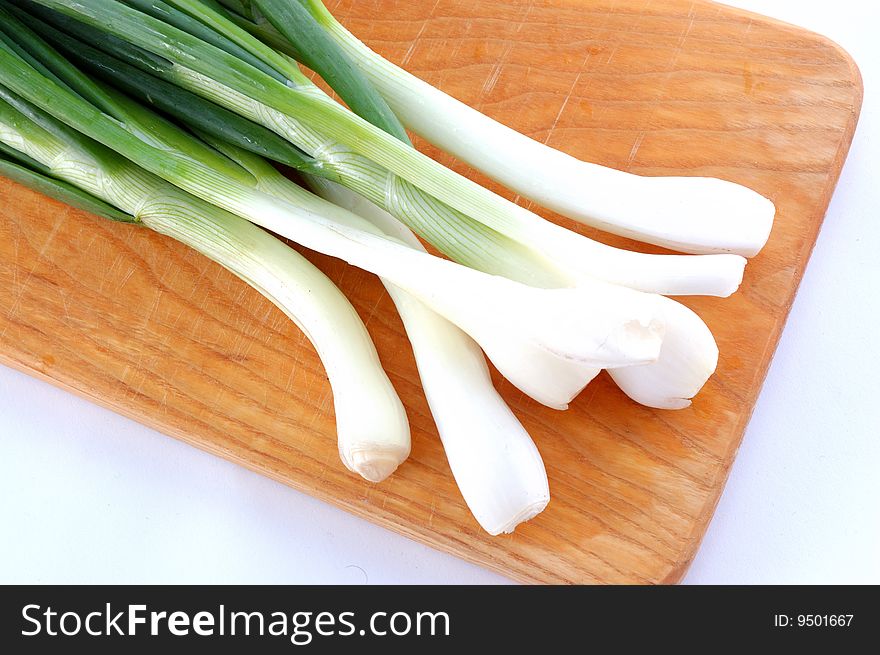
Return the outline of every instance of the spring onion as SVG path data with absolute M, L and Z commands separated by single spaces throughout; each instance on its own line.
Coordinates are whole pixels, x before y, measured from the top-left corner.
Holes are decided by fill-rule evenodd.
M 327 277 L 295 251 L 252 224 L 188 194 L 70 130 L 0 86 L 0 141 L 43 165 L 45 171 L 63 182 L 20 168 L 12 178 L 52 196 L 115 220 L 129 220 L 171 237 L 208 256 L 250 284 L 288 315 L 314 344 L 325 367 L 333 394 L 340 456 L 347 467 L 370 481 L 378 482 L 388 476 L 408 456 L 410 448 L 409 427 L 402 404 L 382 368 L 370 337 L 353 307 Z M 4 174 L 14 173 L 6 166 Z
M 549 222 L 444 167 L 332 101 L 303 76 L 282 63 L 274 50 L 263 59 L 288 75 L 286 83 L 250 65 L 224 49 L 220 49 L 188 33 L 113 0 L 38 0 L 39 4 L 50 7 L 147 50 L 168 61 L 160 73 L 236 111 L 242 111 L 241 102 L 265 107 L 289 121 L 296 121 L 323 136 L 332 156 L 339 150 L 335 143 L 385 168 L 459 212 L 539 253 L 542 258 L 579 276 L 585 275 L 647 291 L 677 294 L 730 295 L 740 283 L 745 260 L 735 255 L 706 255 L 702 256 L 650 255 L 616 249 L 591 240 Z M 243 40 L 249 35 L 226 20 L 225 28 L 235 35 L 236 45 L 246 44 L 250 53 L 261 57 L 270 49 L 255 40 Z M 186 6 L 187 12 L 220 21 L 207 5 L 187 0 L 175 0 L 175 5 Z
M 116 222 L 135 224 L 139 222 L 137 218 L 120 210 L 72 185 L 48 176 L 49 169 L 30 157 L 10 147 L 4 142 L 0 140 L 0 175 L 29 188 L 73 207 Z
M 329 195 L 336 201 L 335 205 L 322 200 L 293 183 L 264 160 L 208 137 L 209 142 L 238 163 L 254 177 L 258 189 L 278 199 L 288 201 L 300 208 L 319 214 L 341 225 L 393 238 L 421 252 L 426 250 L 410 231 L 388 214 L 362 197 L 318 176 L 307 176 L 308 183 L 323 195 Z M 569 402 L 600 372 L 597 367 L 574 360 L 547 356 L 539 352 L 531 359 L 516 351 L 506 352 L 493 343 L 485 347 L 501 373 L 516 386 L 541 403 L 556 409 L 566 409 Z M 404 292 L 392 284 L 383 280 L 394 303 Z M 406 327 L 408 322 L 405 310 L 418 301 L 408 298 L 399 311 Z M 418 325 L 425 322 L 420 315 L 430 310 L 423 307 L 411 323 Z M 411 342 L 420 340 L 418 336 L 410 335 Z M 440 347 L 435 355 L 443 351 Z M 659 297 L 660 302 L 667 300 Z
M 532 518 L 545 508 L 550 498 L 546 471 L 534 442 L 494 388 L 482 353 L 474 341 L 453 325 L 408 296 L 402 297 L 389 289 L 406 327 L 415 355 L 421 381 L 453 475 L 467 505 L 481 526 L 491 535 L 510 532 L 519 524 Z M 422 248 L 409 231 L 388 214 L 345 188 L 321 178 L 310 178 L 310 184 L 324 197 L 353 210 L 415 248 Z
M 459 330 L 401 291 L 391 288 L 417 352 L 419 368 L 450 462 L 467 503 L 482 526 L 492 534 L 512 531 L 516 525 L 541 511 L 549 500 L 549 491 L 542 461 L 531 439 L 494 390 L 479 348 Z M 246 170 L 265 186 L 282 190 L 303 204 L 303 199 L 310 196 L 256 157 L 248 156 L 217 143 L 221 150 L 243 165 Z M 344 211 L 313 196 L 312 209 Z M 63 162 L 66 158 L 55 155 L 52 162 Z M 71 77 L 71 71 L 61 71 L 61 77 Z M 410 246 L 419 243 L 409 234 Z M 152 216 L 148 213 L 142 219 L 151 223 Z M 113 99 L 121 106 L 126 106 L 118 97 Z
M 746 187 L 715 178 L 697 177 L 644 177 L 588 163 L 547 146 L 497 122 L 389 62 L 363 44 L 333 17 L 321 0 L 261 0 L 255 4 L 270 23 L 277 23 L 272 16 L 281 15 L 277 5 L 298 4 L 310 11 L 314 19 L 374 84 L 404 123 L 421 136 L 508 187 L 546 207 L 601 230 L 685 252 L 699 253 L 730 252 L 750 257 L 760 251 L 769 236 L 775 213 L 774 203 Z
M 459 329 L 398 287 L 383 281 L 400 315 L 413 349 L 420 379 L 453 474 L 465 501 L 477 521 L 490 535 L 512 532 L 517 525 L 541 512 L 550 500 L 548 482 L 542 459 L 529 435 L 494 389 L 484 358 L 477 344 Z M 275 196 L 331 218 L 341 224 L 386 234 L 417 250 L 424 249 L 410 231 L 388 214 L 347 189 L 319 177 L 308 177 L 309 184 L 323 199 L 298 186 L 259 158 L 228 145 L 211 140 L 216 147 L 245 168 L 257 179 L 259 187 Z

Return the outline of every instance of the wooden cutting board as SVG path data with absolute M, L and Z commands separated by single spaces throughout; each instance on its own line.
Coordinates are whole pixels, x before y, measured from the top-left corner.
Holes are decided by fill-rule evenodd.
M 0 360 L 201 448 L 220 455 L 396 531 L 519 580 L 533 582 L 638 583 L 679 581 L 691 562 L 725 483 L 853 136 L 862 96 L 859 72 L 845 52 L 821 36 L 708 1 L 589 0 L 418 0 L 341 0 L 329 5 L 338 17 L 378 51 L 441 88 L 515 128 L 581 158 L 640 173 L 710 175 L 742 182 L 775 200 L 778 218 L 767 248 L 748 265 L 742 290 L 730 299 L 687 299 L 714 331 L 722 353 L 718 371 L 691 408 L 677 412 L 649 410 L 629 401 L 602 375 L 563 413 L 538 406 L 496 376 L 499 388 L 533 436 L 546 461 L 553 499 L 545 512 L 510 536 L 492 538 L 481 532 L 457 492 L 419 386 L 414 361 L 391 303 L 375 278 L 323 256 L 309 256 L 346 291 L 367 324 L 386 367 L 407 408 L 413 429 L 413 454 L 391 479 L 375 487 L 347 472 L 337 458 L 331 394 L 319 361 L 303 335 L 274 306 L 222 269 L 176 243 L 142 229 L 116 225 L 68 208 L 0 179 Z M 425 150 L 448 164 L 452 160 L 429 147 Z

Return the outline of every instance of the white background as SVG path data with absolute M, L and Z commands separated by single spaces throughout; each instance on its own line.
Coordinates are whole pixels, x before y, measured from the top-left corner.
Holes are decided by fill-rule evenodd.
M 504 583 L 504 578 L 391 533 L 215 457 L 210 456 L 19 373 L 0 368 L 0 582 L 253 583 Z M 692 583 L 880 583 L 880 445 L 877 408 L 880 325 L 880 185 L 877 178 L 879 52 L 877 30 L 880 20 L 877 3 L 860 1 L 738 0 L 731 3 L 824 33 L 845 47 L 860 64 L 866 89 L 861 123 L 825 224 L 730 479 L 700 551 L 685 581 Z

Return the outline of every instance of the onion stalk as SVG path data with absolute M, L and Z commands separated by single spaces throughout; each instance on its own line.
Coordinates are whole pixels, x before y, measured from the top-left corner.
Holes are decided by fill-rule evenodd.
M 402 122 L 428 141 L 461 159 L 518 193 L 554 211 L 604 231 L 685 252 L 696 253 L 730 252 L 750 257 L 758 253 L 768 239 L 776 209 L 770 200 L 743 186 L 711 177 L 645 177 L 585 162 L 536 141 L 492 119 L 394 65 L 367 47 L 333 17 L 321 0 L 258 0 L 255 5 L 277 29 L 279 17 L 293 14 L 285 5 L 295 4 L 309 11 L 314 19 L 380 91 Z

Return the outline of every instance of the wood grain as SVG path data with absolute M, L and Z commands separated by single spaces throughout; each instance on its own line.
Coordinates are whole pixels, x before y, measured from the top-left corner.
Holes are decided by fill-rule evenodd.
M 347 472 L 337 458 L 331 394 L 319 361 L 303 335 L 271 304 L 217 266 L 172 241 L 140 229 L 111 224 L 52 202 L 3 179 L 0 187 L 0 361 L 43 378 L 144 423 L 416 539 L 525 582 L 645 583 L 678 581 L 690 563 L 720 495 L 814 242 L 852 137 L 861 102 L 861 82 L 853 62 L 833 42 L 802 30 L 709 2 L 626 0 L 338 1 L 330 9 L 375 49 L 441 88 L 521 131 L 582 158 L 645 174 L 713 175 L 747 184 L 776 201 L 779 216 L 767 248 L 749 264 L 742 290 L 731 299 L 688 299 L 713 330 L 722 352 L 718 372 L 691 408 L 680 412 L 653 411 L 631 403 L 603 375 L 564 413 L 542 408 L 496 377 L 499 388 L 536 440 L 547 464 L 553 499 L 545 513 L 510 536 L 492 538 L 480 532 L 456 490 L 419 387 L 414 361 L 390 301 L 374 278 L 324 256 L 308 255 L 348 293 L 367 324 L 391 378 L 406 405 L 413 429 L 413 455 L 388 482 L 374 487 Z M 485 183 L 484 179 L 427 146 L 430 154 Z

